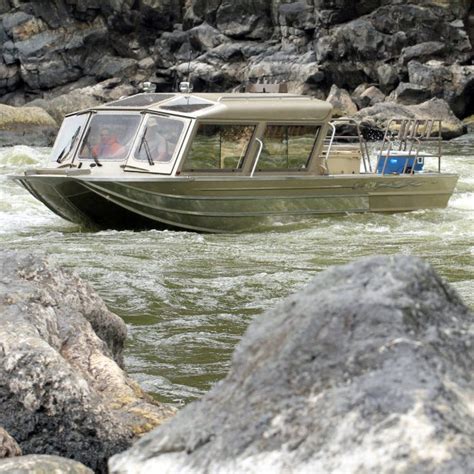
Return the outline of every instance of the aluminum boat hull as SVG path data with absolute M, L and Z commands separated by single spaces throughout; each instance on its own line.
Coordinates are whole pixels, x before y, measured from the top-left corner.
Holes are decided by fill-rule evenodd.
M 280 222 L 294 222 L 306 217 L 330 214 L 366 212 L 399 212 L 446 207 L 458 179 L 458 175 L 433 173 L 414 175 L 347 175 L 300 177 L 242 177 L 238 178 L 186 177 L 108 179 L 86 176 L 31 175 L 13 177 L 30 192 L 58 215 L 74 223 L 102 228 L 127 229 L 151 228 L 166 229 L 182 229 L 206 232 L 239 232 L 253 230 Z

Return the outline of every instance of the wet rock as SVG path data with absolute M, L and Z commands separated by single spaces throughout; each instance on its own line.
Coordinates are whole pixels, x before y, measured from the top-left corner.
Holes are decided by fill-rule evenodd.
M 170 422 L 144 437 L 126 452 L 113 457 L 109 462 L 110 473 L 143 472 L 224 472 L 228 473 L 283 472 L 365 473 L 412 472 L 440 474 L 470 472 L 474 469 L 474 418 L 471 403 L 474 384 L 471 374 L 474 361 L 474 315 L 463 303 L 455 291 L 427 264 L 411 255 L 368 258 L 322 272 L 304 289 L 253 321 L 235 351 L 229 375 L 199 401 L 189 404 Z
M 47 455 L 28 455 L 10 459 L 0 460 L 0 474 L 48 474 L 52 473 L 63 474 L 93 474 L 93 471 L 79 462 L 55 456 Z
M 159 424 L 174 413 L 174 409 L 155 403 L 141 391 L 137 384 L 128 378 L 120 367 L 123 363 L 123 346 L 126 335 L 126 327 L 119 317 L 108 311 L 103 302 L 90 286 L 74 275 L 64 271 L 42 258 L 14 252 L 1 251 L 0 258 L 0 423 L 16 440 L 25 454 L 52 454 L 75 459 L 97 471 L 103 472 L 110 456 L 127 448 L 136 437 Z
M 0 426 L 0 459 L 18 456 L 22 455 L 21 449 L 13 438 Z
M 328 96 L 326 100 L 333 105 L 333 117 L 350 116 L 357 112 L 357 107 L 352 100 L 349 93 L 346 90 L 338 88 L 336 85 L 333 85 Z

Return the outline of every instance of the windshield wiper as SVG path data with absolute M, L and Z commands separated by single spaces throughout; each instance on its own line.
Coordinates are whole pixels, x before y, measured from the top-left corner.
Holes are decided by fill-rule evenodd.
M 146 136 L 148 129 L 147 127 L 142 137 L 138 151 L 139 155 L 142 148 L 143 147 L 145 151 L 149 165 L 153 165 L 155 164 L 152 158 L 151 153 L 148 142 L 146 139 Z
M 95 155 L 91 145 L 88 141 L 89 140 L 86 140 L 85 145 L 87 148 L 89 152 L 90 157 L 94 160 L 95 164 L 99 167 L 103 166 L 102 165 L 99 161 L 96 155 Z M 87 136 L 86 139 L 88 138 Z
M 78 126 L 78 127 L 68 143 L 63 149 L 59 155 L 56 161 L 58 163 L 62 163 L 69 155 L 74 147 L 76 141 L 78 137 L 79 133 L 81 129 L 81 126 Z M 67 151 L 66 153 L 66 149 L 68 149 Z

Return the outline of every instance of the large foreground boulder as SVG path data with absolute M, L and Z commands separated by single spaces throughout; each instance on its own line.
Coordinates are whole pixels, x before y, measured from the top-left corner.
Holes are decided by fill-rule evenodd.
M 112 473 L 182 472 L 245 473 L 433 473 L 474 472 L 474 415 L 473 411 L 474 317 L 453 289 L 441 279 L 429 265 L 413 256 L 367 258 L 348 265 L 332 268 L 318 275 L 308 286 L 253 322 L 235 351 L 230 374 L 200 400 L 188 405 L 170 422 L 144 437 L 126 452 L 113 457 L 109 464 Z
M 75 459 L 97 471 L 104 471 L 109 456 L 127 448 L 137 436 L 151 429 L 173 414 L 174 409 L 154 403 L 121 369 L 126 328 L 122 320 L 108 310 L 103 302 L 91 287 L 76 276 L 56 267 L 43 258 L 3 250 L 0 254 L 0 424 L 19 444 L 24 454 L 52 454 Z

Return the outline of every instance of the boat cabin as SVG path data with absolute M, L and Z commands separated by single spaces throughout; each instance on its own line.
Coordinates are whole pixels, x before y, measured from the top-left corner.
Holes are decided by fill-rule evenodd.
M 143 172 L 162 175 L 238 174 L 242 175 L 273 174 L 325 174 L 325 169 L 320 157 L 328 130 L 332 107 L 328 103 L 309 97 L 286 94 L 175 94 L 147 93 L 125 98 L 96 108 L 67 116 L 63 123 L 52 153 L 52 159 L 65 166 L 96 168 L 93 172 L 110 174 L 114 167 L 117 171 Z

